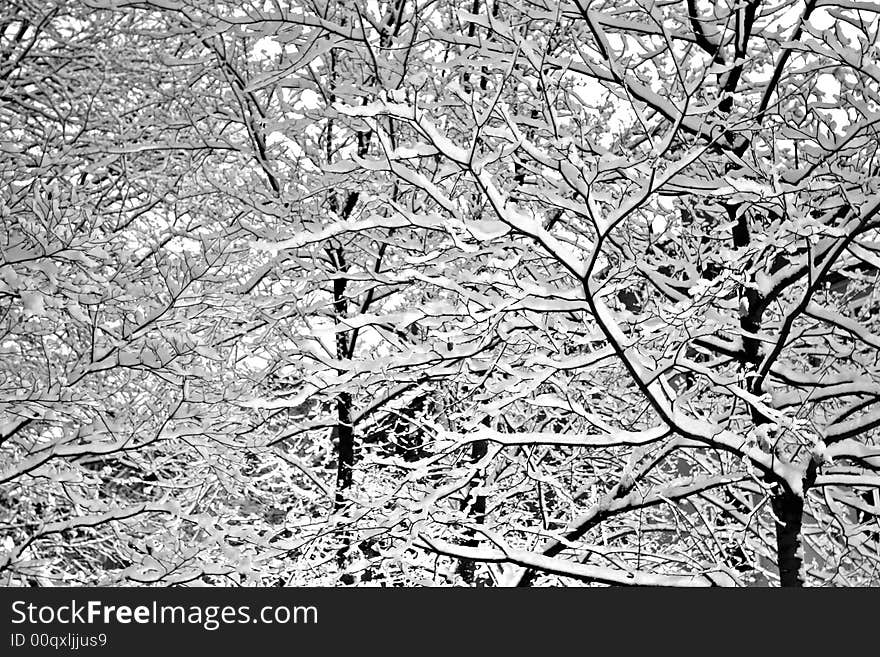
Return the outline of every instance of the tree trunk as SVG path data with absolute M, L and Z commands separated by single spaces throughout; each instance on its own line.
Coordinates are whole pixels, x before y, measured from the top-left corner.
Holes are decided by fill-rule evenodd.
M 345 504 L 345 497 L 352 484 L 353 478 L 353 469 L 355 457 L 354 443 L 355 437 L 351 417 L 352 396 L 345 392 L 339 394 L 336 404 L 337 416 L 336 432 L 337 436 L 337 465 L 336 488 L 334 506 L 334 512 L 338 512 Z
M 464 582 L 473 585 L 476 581 L 476 571 L 477 563 L 471 559 L 461 559 L 458 570 Z M 470 514 L 473 518 L 475 523 L 480 524 L 484 522 L 486 510 L 486 496 L 477 494 L 471 507 Z M 488 448 L 486 441 L 482 440 L 471 443 L 471 459 L 473 463 L 477 463 L 487 454 Z M 467 547 L 478 548 L 481 541 L 473 529 L 468 529 L 466 533 L 468 537 L 464 542 Z M 462 503 L 462 508 L 467 510 L 471 495 L 471 491 L 483 483 L 483 477 L 476 476 L 467 495 Z
M 348 392 L 340 392 L 336 401 L 337 473 L 334 512 L 338 512 L 344 506 L 345 496 L 353 481 L 354 451 L 354 430 L 352 422 L 352 395 Z M 347 300 L 345 295 L 348 279 L 341 275 L 333 280 L 333 322 L 338 326 L 347 314 Z M 348 343 L 346 332 L 340 331 L 336 333 L 336 358 L 342 360 L 348 358 Z M 346 263 L 341 249 L 335 249 L 336 266 L 340 273 L 346 270 Z
M 803 560 L 803 548 L 800 534 L 802 526 L 804 503 L 803 498 L 788 491 L 781 491 L 773 495 L 771 503 L 776 519 L 777 564 L 781 587 L 804 587 Z
M 352 419 L 352 410 L 353 398 L 350 392 L 339 392 L 336 402 L 337 473 L 333 512 L 337 513 L 345 507 L 347 495 L 352 486 L 355 457 L 355 437 Z M 348 306 L 346 296 L 347 279 L 342 274 L 347 269 L 342 249 L 335 249 L 335 263 L 340 274 L 333 281 L 333 318 L 336 325 L 340 324 L 347 314 Z M 339 569 L 344 567 L 346 554 L 351 543 L 351 539 L 348 532 L 342 532 L 336 558 Z M 348 357 L 348 348 L 347 335 L 343 330 L 336 333 L 336 358 L 342 360 Z M 343 583 L 352 583 L 351 576 L 344 576 Z

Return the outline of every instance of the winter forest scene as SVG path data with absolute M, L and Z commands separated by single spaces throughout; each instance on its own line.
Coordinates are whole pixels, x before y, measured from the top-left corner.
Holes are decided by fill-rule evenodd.
M 0 0 L 0 586 L 458 586 L 867 587 L 880 581 L 880 3 L 860 0 Z

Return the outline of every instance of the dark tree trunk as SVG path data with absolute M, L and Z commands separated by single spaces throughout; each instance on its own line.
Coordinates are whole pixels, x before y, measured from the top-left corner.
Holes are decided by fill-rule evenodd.
M 803 565 L 803 548 L 800 535 L 802 526 L 804 503 L 803 498 L 788 491 L 782 491 L 772 495 L 771 504 L 776 520 L 777 565 L 781 587 L 800 587 L 804 586 Z
M 334 512 L 338 511 L 344 506 L 346 493 L 351 487 L 353 479 L 353 469 L 355 457 L 354 441 L 355 437 L 351 419 L 352 396 L 348 393 L 340 393 L 336 401 L 337 419 L 336 431 L 337 437 L 337 465 L 336 488 L 334 507 Z
M 467 509 L 472 498 L 474 503 L 470 507 L 470 513 L 475 523 L 480 524 L 484 522 L 486 511 L 486 496 L 477 494 L 473 499 L 470 491 L 482 484 L 482 477 L 478 476 L 473 481 L 468 494 L 462 504 L 463 509 Z M 464 581 L 470 584 L 476 583 L 476 571 L 477 563 L 471 559 L 462 559 L 459 565 L 458 571 Z M 479 462 L 487 453 L 488 447 L 486 441 L 482 440 L 471 443 L 471 459 L 473 463 Z M 467 538 L 463 543 L 468 547 L 477 548 L 481 542 L 473 529 L 467 529 Z
M 800 587 L 804 586 L 803 565 L 803 548 L 801 539 L 804 505 L 804 498 L 792 492 L 782 483 L 768 477 L 768 483 L 776 483 L 776 490 L 771 499 L 771 506 L 774 514 L 776 541 L 776 562 L 781 587 Z M 745 311 L 739 323 L 745 333 L 743 340 L 743 366 L 757 366 L 761 358 L 760 345 L 756 335 L 760 332 L 765 300 L 755 288 L 749 288 L 742 291 L 745 302 Z M 733 245 L 741 249 L 750 243 L 750 231 L 745 214 L 740 214 L 733 229 Z M 756 427 L 767 424 L 771 420 L 753 406 L 750 414 Z M 762 396 L 764 389 L 752 372 L 748 388 L 753 395 Z M 736 216 L 736 206 L 730 206 L 728 210 L 732 219 Z
M 337 470 L 334 512 L 338 512 L 344 506 L 346 493 L 352 485 L 355 454 L 354 445 L 355 436 L 352 421 L 352 395 L 347 392 L 341 392 L 336 399 Z M 338 325 L 347 313 L 347 300 L 345 294 L 348 280 L 343 276 L 339 276 L 333 280 L 333 307 L 334 323 Z M 348 346 L 346 333 L 341 331 L 336 333 L 336 358 L 342 360 L 348 356 Z M 345 271 L 346 266 L 342 249 L 336 249 L 335 254 L 336 266 L 341 271 Z
M 345 507 L 348 493 L 353 484 L 353 469 L 355 461 L 355 435 L 352 420 L 352 410 L 353 398 L 350 392 L 340 392 L 336 399 L 336 423 L 335 432 L 337 440 L 337 474 L 333 510 L 336 514 Z M 347 299 L 345 295 L 348 281 L 342 274 L 347 269 L 342 249 L 336 249 L 332 252 L 339 275 L 333 280 L 333 315 L 334 323 L 339 325 L 346 316 L 348 308 Z M 336 357 L 340 360 L 347 359 L 349 350 L 347 335 L 343 330 L 336 333 Z M 352 540 L 346 531 L 340 537 L 340 547 L 337 553 L 337 563 L 340 568 L 344 567 L 346 554 Z M 346 583 L 351 583 L 352 578 L 347 575 L 342 579 Z

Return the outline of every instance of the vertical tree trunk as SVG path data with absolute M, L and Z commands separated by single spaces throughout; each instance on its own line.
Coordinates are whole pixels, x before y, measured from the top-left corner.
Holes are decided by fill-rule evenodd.
M 338 512 L 345 505 L 346 495 L 352 484 L 355 455 L 355 436 L 352 421 L 352 395 L 348 392 L 341 392 L 337 395 L 336 405 L 337 470 L 334 512 Z M 348 280 L 341 275 L 333 280 L 333 311 L 334 323 L 338 326 L 347 313 L 347 300 L 345 294 Z M 336 358 L 342 360 L 348 357 L 348 342 L 345 332 L 339 331 L 336 335 Z M 346 269 L 344 256 L 341 249 L 335 249 L 335 263 L 340 273 Z
M 352 483 L 354 460 L 354 430 L 352 422 L 352 395 L 348 392 L 340 392 L 336 401 L 337 470 L 334 512 L 338 512 L 345 503 L 345 496 Z M 345 294 L 348 280 L 341 275 L 333 280 L 333 310 L 334 324 L 339 325 L 347 312 L 347 300 Z M 345 332 L 339 331 L 336 335 L 336 358 L 342 360 L 348 357 L 348 342 Z M 336 266 L 340 272 L 345 270 L 345 260 L 341 249 L 335 249 Z
M 781 587 L 800 587 L 804 586 L 803 561 L 803 548 L 800 534 L 802 526 L 804 503 L 803 498 L 788 491 L 780 491 L 772 496 L 771 501 L 772 509 L 776 517 L 777 564 Z
M 334 512 L 338 512 L 345 504 L 346 495 L 353 483 L 353 469 L 355 457 L 354 442 L 355 436 L 351 420 L 352 396 L 348 393 L 340 393 L 336 401 L 337 421 L 336 427 L 337 441 L 337 455 L 338 461 L 337 466 L 336 487 L 334 505 Z
M 481 524 L 485 521 L 486 505 L 486 496 L 477 494 L 473 499 L 473 503 L 470 508 L 470 513 L 475 523 Z M 471 559 L 462 559 L 457 570 L 466 583 L 473 585 L 476 581 L 476 562 Z M 471 459 L 473 463 L 477 463 L 487 454 L 488 448 L 486 440 L 482 440 L 471 443 Z M 462 504 L 462 509 L 467 509 L 472 496 L 472 491 L 483 483 L 483 477 L 477 475 L 472 483 L 469 491 Z M 468 537 L 464 542 L 465 546 L 475 548 L 479 547 L 480 541 L 474 529 L 468 529 L 466 533 Z
M 801 538 L 804 504 L 804 498 L 788 490 L 784 483 L 767 479 L 776 485 L 776 491 L 771 498 L 771 506 L 774 516 L 776 543 L 776 561 L 781 587 L 800 587 L 804 586 L 803 561 L 803 549 Z M 749 288 L 742 291 L 745 306 L 739 323 L 744 332 L 743 343 L 744 356 L 743 365 L 756 367 L 760 362 L 760 345 L 756 335 L 760 332 L 764 305 L 764 300 L 756 289 Z M 745 214 L 740 214 L 733 229 L 734 246 L 741 249 L 750 243 L 750 233 Z M 771 420 L 753 406 L 750 414 L 756 427 L 768 424 Z M 760 397 L 765 390 L 751 373 L 748 388 L 751 393 Z M 737 206 L 731 206 L 727 209 L 733 219 L 736 214 Z
M 337 473 L 333 512 L 337 513 L 345 507 L 347 495 L 352 486 L 355 455 L 355 437 L 352 419 L 352 395 L 348 392 L 339 392 L 336 402 Z M 347 301 L 346 296 L 347 278 L 341 274 L 346 270 L 344 254 L 340 247 L 331 252 L 339 275 L 333 281 L 333 322 L 338 326 L 347 314 Z M 348 348 L 347 333 L 339 330 L 336 334 L 336 358 L 340 361 L 348 357 Z M 340 547 L 337 553 L 337 565 L 342 569 L 351 540 L 347 532 L 343 532 L 340 538 Z M 352 583 L 344 578 L 345 583 Z

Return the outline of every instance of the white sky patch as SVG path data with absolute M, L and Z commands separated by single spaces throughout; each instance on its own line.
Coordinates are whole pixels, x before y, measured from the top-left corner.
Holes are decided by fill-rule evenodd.
M 587 107 L 598 107 L 604 105 L 605 100 L 610 97 L 615 110 L 607 126 L 608 130 L 600 136 L 600 144 L 606 148 L 610 147 L 614 135 L 633 123 L 637 118 L 631 105 L 610 93 L 606 87 L 597 81 L 589 81 L 585 84 L 574 86 L 572 90 L 576 97 Z
M 440 28 L 444 28 L 444 17 L 441 12 L 437 11 L 431 11 L 427 17 L 428 22 L 434 27 Z
M 821 93 L 825 102 L 832 102 L 839 97 L 841 86 L 839 81 L 831 73 L 822 73 L 817 78 L 815 88 Z
M 316 124 L 313 124 L 306 127 L 305 131 L 306 135 L 312 138 L 317 140 L 320 136 L 322 132 L 322 127 Z
M 675 202 L 672 198 L 663 196 L 658 194 L 654 200 L 656 207 L 656 211 L 652 218 L 650 227 L 653 235 L 657 236 L 665 232 L 669 226 L 668 215 L 674 212 L 675 206 Z
M 317 109 L 321 104 L 321 100 L 318 93 L 311 89 L 303 89 L 300 95 L 298 103 L 294 106 L 296 110 L 302 108 L 308 110 Z
M 841 91 L 841 85 L 838 79 L 832 73 L 824 73 L 817 76 L 814 88 L 816 94 L 824 103 L 833 103 L 838 98 Z M 844 135 L 852 122 L 851 118 L 846 109 L 841 108 L 833 109 L 821 109 L 819 113 L 826 117 L 830 118 L 834 123 L 834 132 L 840 135 Z
M 316 318 L 311 321 L 311 334 L 322 346 L 329 354 L 336 354 L 336 334 L 334 324 L 332 320 L 325 318 Z
M 823 6 L 815 10 L 811 15 L 808 22 L 814 27 L 820 30 L 825 30 L 830 28 L 835 22 L 835 20 Z
M 803 14 L 804 8 L 800 3 L 794 3 L 783 11 L 781 15 L 775 16 L 771 23 L 776 29 L 787 30 L 792 29 L 798 22 Z M 711 8 L 708 13 L 711 13 Z M 814 12 L 813 16 L 817 15 Z
M 304 156 L 304 152 L 301 146 L 294 140 L 289 138 L 280 131 L 274 131 L 267 136 L 267 145 L 272 146 L 277 145 L 281 145 L 285 147 L 289 153 L 295 157 L 300 157 Z
M 289 141 L 285 135 L 279 131 L 273 131 L 267 136 L 266 141 L 267 146 L 274 146 L 278 144 L 284 144 Z
M 70 16 L 63 16 L 56 19 L 55 26 L 61 33 L 66 33 L 66 36 L 71 36 L 83 30 L 88 23 Z
M 791 139 L 776 138 L 774 141 L 775 148 L 777 153 L 784 154 L 789 157 L 793 156 L 794 150 L 794 141 Z M 780 162 L 783 168 L 787 166 L 785 162 Z
M 271 37 L 267 36 L 257 40 L 253 46 L 250 57 L 256 60 L 263 60 L 277 57 L 282 51 L 282 46 Z
M 166 246 L 167 250 L 174 253 L 190 253 L 197 254 L 202 252 L 202 245 L 200 241 L 180 234 L 170 241 Z
M 251 371 L 258 372 L 267 368 L 270 363 L 268 358 L 251 354 L 244 358 L 244 363 Z
M 822 112 L 834 122 L 834 132 L 840 136 L 844 136 L 847 132 L 847 130 L 851 124 L 851 120 L 847 110 L 841 108 L 826 110 Z
M 314 164 L 297 141 L 288 137 L 283 133 L 279 131 L 273 131 L 267 137 L 267 145 L 271 147 L 279 145 L 285 149 L 287 157 L 297 160 L 299 166 L 306 170 L 315 172 L 319 171 L 319 167 Z
M 572 88 L 574 93 L 582 103 L 592 106 L 597 106 L 601 104 L 608 90 L 596 80 L 588 84 L 578 85 Z
M 657 214 L 652 218 L 651 223 L 651 233 L 656 236 L 661 234 L 665 231 L 668 226 L 668 222 L 665 216 Z

